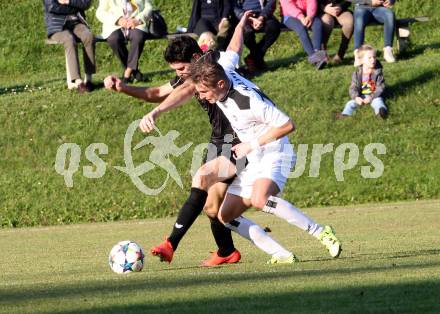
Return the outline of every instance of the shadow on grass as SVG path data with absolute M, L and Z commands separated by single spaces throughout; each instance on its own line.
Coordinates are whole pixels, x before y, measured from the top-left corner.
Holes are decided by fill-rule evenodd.
M 418 55 L 422 54 L 428 49 L 440 49 L 440 43 L 433 43 L 429 44 L 421 45 L 414 46 L 400 54 L 398 60 L 405 60 L 410 59 Z
M 280 68 L 288 67 L 289 66 L 297 63 L 307 58 L 306 54 L 302 53 L 298 53 L 290 57 L 273 60 L 267 62 L 269 71 L 274 71 Z
M 247 294 L 245 290 L 228 296 L 222 295 L 215 297 L 197 298 L 152 304 L 145 300 L 136 304 L 126 305 L 106 306 L 84 310 L 73 310 L 58 312 L 59 313 L 156 313 L 164 312 L 171 313 L 324 313 L 350 313 L 361 312 L 376 313 L 380 312 L 395 313 L 409 312 L 438 313 L 440 306 L 436 300 L 436 296 L 440 289 L 440 282 L 427 281 L 422 283 L 367 286 L 362 286 L 346 288 L 320 289 L 305 291 L 282 292 L 276 291 L 262 291 L 258 294 Z
M 404 81 L 400 81 L 392 85 L 387 86 L 386 94 L 388 98 L 394 98 L 398 96 L 402 96 L 409 93 L 415 91 L 416 87 L 424 84 L 428 82 L 438 76 L 438 71 L 431 70 L 421 74 L 414 78 Z
M 241 65 L 237 71 L 240 75 L 246 78 L 251 80 L 255 77 L 261 76 L 265 73 L 269 72 L 273 72 L 280 68 L 282 68 L 287 67 L 300 61 L 307 57 L 304 53 L 299 53 L 295 55 L 290 57 L 280 59 L 272 60 L 267 62 L 267 69 L 262 71 L 258 71 L 252 75 L 251 75 L 247 72 L 247 68 L 246 65 Z
M 3 95 L 12 94 L 16 94 L 28 92 L 28 93 L 31 92 L 42 89 L 45 86 L 52 83 L 60 81 L 60 79 L 50 79 L 52 80 L 45 81 L 41 84 L 32 85 L 24 84 L 18 85 L 14 85 L 3 87 L 0 86 L 0 96 Z
M 11 288 L 0 290 L 0 299 L 7 304 L 19 304 L 29 302 L 68 298 L 81 298 L 95 295 L 128 293 L 132 294 L 143 293 L 156 293 L 161 290 L 165 295 L 174 293 L 174 289 L 198 288 L 205 287 L 209 290 L 212 285 L 224 286 L 220 289 L 226 290 L 226 286 L 231 286 L 235 284 L 248 284 L 253 286 L 260 284 L 264 290 L 270 282 L 286 279 L 289 284 L 297 280 L 304 281 L 305 278 L 320 277 L 338 278 L 350 276 L 354 278 L 362 274 L 366 275 L 372 272 L 379 272 L 396 270 L 400 273 L 410 272 L 423 269 L 436 268 L 440 267 L 440 262 L 420 262 L 413 264 L 402 264 L 394 263 L 390 257 L 399 258 L 431 255 L 436 256 L 440 255 L 440 250 L 423 250 L 411 252 L 402 252 L 382 257 L 380 253 L 361 258 L 371 260 L 379 258 L 390 259 L 390 263 L 386 265 L 374 266 L 352 267 L 329 269 L 308 270 L 292 269 L 288 267 L 276 267 L 268 269 L 268 272 L 234 272 L 236 267 L 224 267 L 224 272 L 215 274 L 208 268 L 206 273 L 202 271 L 195 275 L 191 270 L 188 276 L 181 278 L 170 278 L 167 274 L 169 269 L 147 273 L 148 276 L 163 272 L 159 277 L 149 279 L 142 275 L 132 274 L 126 277 L 108 276 L 106 280 L 94 281 L 87 281 L 73 284 L 47 285 L 31 288 L 26 288 L 15 291 Z M 328 292 L 322 291 L 307 298 L 311 299 L 326 296 Z M 120 308 L 120 312 L 140 310 L 136 307 Z M 251 304 L 258 302 L 254 297 L 237 302 L 245 302 Z M 196 312 L 207 306 L 194 304 L 192 310 Z M 293 302 L 295 298 L 300 297 L 291 295 L 289 301 L 285 300 L 284 303 Z M 440 294 L 440 282 L 437 282 L 436 290 Z M 141 307 L 149 310 L 148 303 Z M 175 310 L 180 306 L 177 302 Z M 229 274 L 228 270 L 233 270 Z M 423 288 L 420 290 L 430 290 Z
M 141 298 L 132 304 L 123 305 L 119 304 L 112 305 L 110 300 L 101 299 L 99 303 L 88 304 L 89 293 L 85 290 L 79 302 L 84 301 L 84 305 L 76 303 L 71 304 L 69 310 L 54 309 L 46 312 L 67 313 L 170 313 L 304 313 L 403 313 L 439 313 L 440 305 L 437 301 L 437 297 L 440 290 L 440 282 L 431 280 L 414 283 L 401 283 L 369 285 L 358 284 L 352 287 L 345 287 L 341 288 L 336 285 L 332 288 L 309 289 L 305 291 L 297 290 L 285 291 L 289 289 L 269 291 L 263 289 L 258 293 L 250 293 L 243 289 L 234 293 L 233 287 L 224 294 L 220 294 L 215 297 L 211 296 L 180 296 L 176 299 L 170 300 L 169 296 L 165 295 L 163 301 L 151 300 Z M 173 289 L 182 292 L 182 287 L 177 285 Z M 123 294 L 117 297 L 123 298 Z

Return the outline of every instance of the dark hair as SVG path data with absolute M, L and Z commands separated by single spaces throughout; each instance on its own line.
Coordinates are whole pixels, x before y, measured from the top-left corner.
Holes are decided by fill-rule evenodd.
M 192 61 L 189 70 L 190 74 L 190 78 L 195 84 L 202 83 L 209 87 L 215 87 L 218 81 L 223 80 L 227 80 L 226 74 L 222 66 L 217 62 L 218 58 L 218 53 L 210 51 L 203 55 L 198 59 Z
M 167 63 L 171 63 L 180 62 L 190 63 L 192 59 L 194 54 L 201 54 L 203 53 L 198 44 L 196 40 L 189 36 L 180 36 L 170 40 L 168 45 L 164 53 L 164 57 Z

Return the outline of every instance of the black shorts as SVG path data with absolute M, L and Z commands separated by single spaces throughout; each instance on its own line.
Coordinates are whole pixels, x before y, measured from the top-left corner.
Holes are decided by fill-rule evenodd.
M 220 156 L 224 156 L 230 160 L 237 168 L 236 174 L 240 173 L 245 168 L 248 163 L 246 156 L 237 160 L 231 150 L 232 147 L 241 142 L 237 139 L 230 143 L 225 143 L 222 141 L 215 141 L 211 140 L 209 144 L 210 146 L 214 145 L 216 149 L 215 153 L 211 150 L 210 152 L 209 148 L 204 157 L 203 162 L 204 164 L 209 161 L 214 159 Z M 236 175 L 228 179 L 220 181 L 229 185 L 235 179 Z

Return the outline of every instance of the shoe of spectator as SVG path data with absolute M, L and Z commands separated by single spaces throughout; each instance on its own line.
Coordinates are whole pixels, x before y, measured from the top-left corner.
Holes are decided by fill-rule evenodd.
M 354 66 L 357 67 L 361 65 L 361 61 L 358 54 L 358 49 L 355 49 L 354 52 Z
M 382 107 L 382 108 L 379 109 L 379 111 L 378 116 L 379 116 L 383 119 L 385 119 L 383 120 L 387 119 L 388 115 L 388 110 Z
M 388 46 L 383 49 L 383 54 L 384 58 L 387 63 L 394 63 L 396 61 L 395 58 L 393 54 L 392 47 Z
M 144 81 L 144 75 L 138 70 L 133 70 L 131 75 L 134 81 L 140 82 Z
M 340 64 L 342 63 L 342 59 L 337 53 L 332 59 L 332 63 L 336 65 Z
M 318 50 L 314 52 L 308 59 L 311 64 L 315 65 L 316 69 L 319 70 L 321 69 L 327 64 L 328 60 L 327 54 L 325 50 Z
M 347 115 L 345 115 L 339 112 L 336 112 L 334 116 L 335 120 L 340 120 L 350 117 Z
M 317 52 L 319 53 L 319 57 L 320 58 L 317 64 L 316 63 L 316 68 L 317 70 L 321 70 L 323 68 L 327 65 L 329 58 L 328 60 L 328 56 L 326 52 L 327 51 L 321 50 Z
M 126 77 L 124 76 L 125 70 L 122 74 L 120 78 L 123 83 L 126 84 L 132 83 L 134 79 L 134 76 L 133 75 L 135 70 L 133 70 L 129 77 Z
M 245 57 L 244 61 L 247 67 L 248 74 L 252 76 L 254 76 L 257 71 L 256 65 L 255 64 L 255 60 L 249 55 L 246 57 Z
M 79 85 L 78 83 L 77 90 L 79 94 L 83 94 L 91 92 L 92 89 L 91 88 L 89 84 L 90 84 L 89 82 L 87 83 L 81 82 Z
M 88 92 L 92 92 L 94 90 L 95 86 L 91 81 L 87 81 L 85 84 L 88 91 Z

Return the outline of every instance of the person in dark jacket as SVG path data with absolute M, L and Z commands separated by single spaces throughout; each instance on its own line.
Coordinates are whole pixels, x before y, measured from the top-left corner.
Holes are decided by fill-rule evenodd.
M 90 6 L 92 0 L 44 0 L 45 18 L 46 29 L 48 38 L 63 44 L 65 49 L 68 80 L 68 88 L 71 89 L 77 88 L 80 93 L 91 91 L 92 87 L 92 74 L 96 73 L 95 52 L 95 46 L 94 37 L 85 19 L 85 15 L 84 11 Z M 79 62 L 78 60 L 77 41 L 81 41 L 83 45 L 85 80 L 81 79 Z
M 265 70 L 267 66 L 264 60 L 265 55 L 267 51 L 275 42 L 279 36 L 281 29 L 281 24 L 273 15 L 276 8 L 276 0 L 235 0 L 234 9 L 234 13 L 239 20 L 245 12 L 251 10 L 254 14 L 254 16 L 250 18 L 250 23 L 246 27 L 244 35 L 244 43 L 249 50 L 249 55 L 244 58 L 250 76 L 254 75 L 258 72 Z M 264 35 L 258 43 L 256 41 L 256 32 L 264 32 Z
M 349 90 L 349 92 L 351 99 L 345 106 L 344 110 L 336 115 L 337 120 L 351 116 L 359 106 L 361 106 L 369 104 L 373 109 L 376 115 L 384 119 L 388 117 L 388 110 L 384 102 L 383 97 L 385 86 L 384 76 L 381 64 L 376 59 L 376 51 L 371 45 L 363 45 L 358 49 L 358 54 L 361 64 L 352 75 L 352 81 Z
M 219 50 L 225 50 L 232 36 L 233 27 L 231 27 L 232 22 L 231 19 L 232 5 L 231 0 L 194 0 L 192 8 L 191 15 L 188 26 L 188 32 L 197 34 L 202 40 L 204 36 L 209 38 L 204 40 L 212 40 L 217 41 L 216 45 Z

